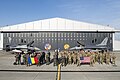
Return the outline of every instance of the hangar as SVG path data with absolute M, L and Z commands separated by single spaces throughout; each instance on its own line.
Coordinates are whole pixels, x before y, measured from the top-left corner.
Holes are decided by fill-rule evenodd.
M 44 50 L 45 50 L 46 43 L 50 45 L 50 50 L 54 50 L 58 48 L 62 50 L 64 49 L 64 47 L 66 44 L 70 46 L 71 47 L 73 47 L 77 45 L 77 41 L 79 41 L 86 45 L 86 44 L 93 45 L 101 43 L 104 38 L 107 37 L 108 37 L 108 41 L 107 46 L 110 50 L 114 50 L 114 37 L 115 29 L 108 26 L 105 26 L 94 24 L 84 22 L 73 20 L 61 18 L 55 18 L 46 19 L 35 21 L 19 24 L 9 26 L 5 26 L 0 28 L 0 49 L 3 49 L 7 47 L 5 46 L 11 45 L 26 44 L 30 42 L 30 41 L 34 41 L 35 43 L 32 45 Z

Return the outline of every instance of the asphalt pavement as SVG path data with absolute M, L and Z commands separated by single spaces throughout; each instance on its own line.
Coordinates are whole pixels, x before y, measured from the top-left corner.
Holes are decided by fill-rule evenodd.
M 15 55 L 8 52 L 2 51 L 0 51 L 0 80 L 29 80 L 27 79 L 32 80 L 56 80 L 57 67 L 56 66 L 54 67 L 52 62 L 50 65 L 47 65 L 45 64 L 39 67 L 35 66 L 37 65 L 33 65 L 29 67 L 28 67 L 25 65 L 13 65 L 13 63 L 15 60 L 14 55 L 15 57 Z M 94 66 L 95 67 L 90 67 L 89 64 L 82 65 L 79 67 L 75 66 L 77 65 L 71 64 L 73 65 L 68 65 L 65 67 L 61 67 L 61 80 L 119 80 L 120 78 L 120 53 L 117 53 L 116 56 L 117 56 L 117 60 L 116 62 L 117 66 L 113 66 L 111 63 L 110 65 L 102 64 L 104 65 L 96 63 Z

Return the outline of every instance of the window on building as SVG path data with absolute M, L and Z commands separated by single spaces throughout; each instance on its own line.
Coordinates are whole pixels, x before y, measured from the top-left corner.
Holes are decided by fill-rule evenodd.
M 24 43 L 26 43 L 26 39 L 24 39 Z
M 46 32 L 46 36 L 47 38 L 47 34 Z
M 31 38 L 33 35 L 31 32 L 30 34 Z
M 112 40 L 110 38 L 110 43 L 112 43 Z
M 42 37 L 44 37 L 44 33 L 42 33 Z
M 37 37 L 38 39 L 38 33 L 36 33 Z
M 38 33 L 39 37 L 41 37 L 41 33 Z
M 92 40 L 92 43 L 94 43 L 94 40 Z
M 41 42 L 41 39 L 38 40 Z
M 23 43 L 23 41 L 25 40 L 21 39 L 21 43 Z
M 37 38 L 37 44 L 39 42 Z
M 58 33 L 58 37 L 60 37 L 60 33 Z
M 52 33 L 52 37 L 54 37 L 54 33 Z
M 9 33 L 9 37 L 11 37 L 11 34 L 13 33 Z
M 60 39 L 57 40 L 60 41 Z
M 52 42 L 53 44 L 54 40 L 52 37 Z
M 55 37 L 57 37 L 57 33 L 53 33 L 55 34 Z
M 9 33 L 7 33 L 7 37 L 9 37 Z
M 77 36 L 78 38 L 78 34 L 77 32 Z
M 63 33 L 61 33 L 61 37 L 63 37 Z
M 71 32 L 71 36 L 72 38 L 72 34 Z
M 66 33 L 64 33 L 64 37 L 66 37 Z
M 50 34 L 49 32 L 49 38 L 50 36 L 51 32 Z
M 44 43 L 44 39 L 42 39 L 43 44 Z
M 55 42 L 57 42 L 57 39 L 55 39 Z
M 110 34 L 110 37 L 112 37 L 112 34 Z
M 69 37 L 69 33 L 67 33 L 67 37 Z
M 74 32 L 74 36 L 75 38 L 75 34 Z

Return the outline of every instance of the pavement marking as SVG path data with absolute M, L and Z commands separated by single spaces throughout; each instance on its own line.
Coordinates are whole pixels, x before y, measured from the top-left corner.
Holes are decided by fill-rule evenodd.
M 59 64 L 58 67 L 57 78 L 57 80 L 61 80 L 61 64 Z

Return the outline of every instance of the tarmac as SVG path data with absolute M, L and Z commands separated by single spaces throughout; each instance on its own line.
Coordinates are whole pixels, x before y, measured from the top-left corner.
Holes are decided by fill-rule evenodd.
M 10 75 L 9 77 L 10 74 L 12 78 L 12 80 L 21 80 L 21 79 L 23 80 L 29 79 L 30 80 L 54 80 L 56 79 L 57 67 L 58 66 L 53 66 L 53 63 L 52 63 L 49 65 L 44 64 L 39 67 L 35 66 L 37 65 L 33 65 L 29 67 L 28 67 L 25 65 L 13 65 L 14 60 L 15 62 L 15 58 L 14 56 L 16 55 L 9 53 L 11 52 L 0 51 L 0 80 L 11 80 L 9 79 Z M 116 65 L 117 66 L 113 66 L 111 63 L 110 65 L 102 64 L 104 65 L 96 63 L 95 62 L 94 67 L 90 67 L 90 65 L 88 64 L 83 64 L 79 67 L 75 66 L 77 65 L 71 64 L 73 65 L 68 65 L 65 67 L 61 67 L 61 80 L 80 80 L 80 78 L 82 78 L 81 80 L 119 80 L 120 78 L 120 52 L 117 52 L 115 55 L 117 56 Z M 14 77 L 18 76 L 19 75 L 22 75 L 23 77 L 24 78 L 20 77 L 20 79 L 18 79 Z M 27 75 L 30 75 L 28 76 L 33 78 L 26 78 Z M 13 74 L 15 75 L 11 75 L 11 73 Z M 108 77 L 113 76 L 110 78 Z M 48 75 L 47 76 L 47 77 L 44 76 Z M 4 75 L 9 75 L 7 76 Z M 32 75 L 37 75 L 35 76 Z M 43 76 L 40 75 L 45 75 Z M 96 75 L 97 77 L 94 76 Z M 104 76 L 105 78 L 102 77 Z M 22 74 L 20 74 L 21 72 Z M 39 77 L 40 76 L 42 77 Z M 48 79 L 49 78 L 51 79 Z

